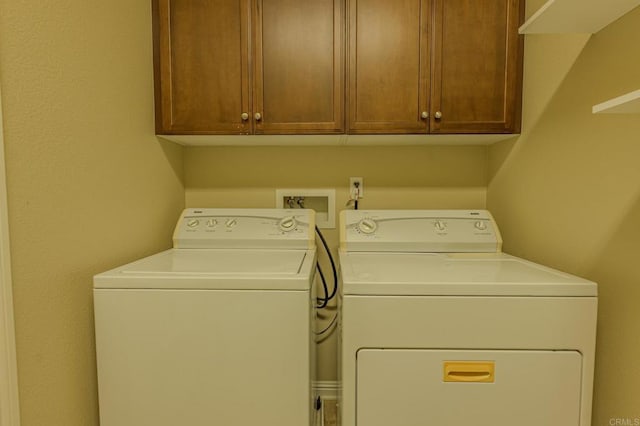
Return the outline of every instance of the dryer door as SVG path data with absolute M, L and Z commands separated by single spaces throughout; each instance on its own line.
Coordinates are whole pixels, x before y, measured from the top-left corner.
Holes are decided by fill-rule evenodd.
M 364 349 L 357 353 L 357 424 L 361 426 L 384 426 L 393 425 L 414 426 L 459 425 L 490 426 L 579 426 L 580 408 L 581 354 L 574 351 L 506 351 L 478 351 L 395 349 Z

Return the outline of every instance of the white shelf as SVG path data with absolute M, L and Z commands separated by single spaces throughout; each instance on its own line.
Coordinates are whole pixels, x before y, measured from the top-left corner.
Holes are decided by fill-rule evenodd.
M 520 34 L 546 34 L 569 33 L 586 33 L 591 34 L 595 33 L 633 9 L 640 5 L 640 0 L 549 0 L 519 28 Z
M 629 114 L 640 113 L 640 89 L 626 94 L 596 105 L 592 109 L 592 113 L 612 113 Z

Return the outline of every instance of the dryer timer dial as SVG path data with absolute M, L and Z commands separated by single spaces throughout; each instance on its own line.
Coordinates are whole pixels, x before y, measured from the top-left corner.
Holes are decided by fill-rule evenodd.
M 357 223 L 356 227 L 358 231 L 364 234 L 372 234 L 376 231 L 378 226 L 376 222 L 372 219 L 368 218 L 364 218 Z

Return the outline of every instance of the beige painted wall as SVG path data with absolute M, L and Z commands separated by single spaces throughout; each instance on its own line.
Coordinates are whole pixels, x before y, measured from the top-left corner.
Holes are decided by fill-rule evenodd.
M 170 233 L 184 204 L 182 177 L 182 147 L 157 141 L 154 135 L 150 1 L 113 0 L 106 2 L 70 0 L 28 2 L 0 0 L 0 83 L 2 87 L 14 299 L 22 426 L 89 426 L 98 424 L 92 297 L 92 274 L 170 246 Z
M 186 203 L 188 207 L 275 207 L 275 188 L 336 188 L 336 213 L 345 208 L 348 198 L 349 176 L 360 176 L 364 178 L 365 197 L 361 202 L 361 209 L 402 208 L 408 209 L 449 208 L 484 208 L 486 196 L 487 162 L 487 148 L 482 146 L 468 147 L 399 146 L 395 147 L 227 147 L 187 148 L 185 154 L 185 171 Z M 336 336 L 331 336 L 318 346 L 319 356 L 319 380 L 336 380 Z M 338 244 L 337 230 L 324 230 L 325 235 L 335 256 Z M 331 317 L 330 313 L 325 320 L 319 320 L 318 329 L 322 329 Z M 330 271 L 326 258 L 320 256 L 325 271 Z
M 593 115 L 590 110 L 593 105 L 640 87 L 640 7 L 589 39 L 583 36 L 527 36 L 525 55 L 524 127 L 522 137 L 515 143 L 503 143 L 493 146 L 490 152 L 490 179 L 487 203 L 500 225 L 505 242 L 504 250 L 599 282 L 599 316 L 593 425 L 608 425 L 614 419 L 639 419 L 640 357 L 640 316 L 637 311 L 640 298 L 640 271 L 637 267 L 640 250 L 640 115 Z

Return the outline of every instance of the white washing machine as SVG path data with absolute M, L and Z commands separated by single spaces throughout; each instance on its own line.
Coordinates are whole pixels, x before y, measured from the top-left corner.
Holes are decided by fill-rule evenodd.
M 444 426 L 463 425 L 486 426 L 590 426 L 596 330 L 597 288 L 595 283 L 502 253 L 500 234 L 492 217 L 485 211 L 417 211 L 344 211 L 341 217 L 340 267 L 342 280 L 341 365 L 342 394 L 341 411 L 342 426 Z
M 273 210 L 187 209 L 180 218 L 174 232 L 174 248 L 101 274 L 94 276 L 94 296 L 100 414 L 100 426 L 206 426 L 215 425 L 236 426 L 259 425 L 300 426 L 312 424 L 312 406 L 311 382 L 315 373 L 314 350 L 311 328 L 314 306 L 310 290 L 315 271 L 314 215 L 312 210 Z

